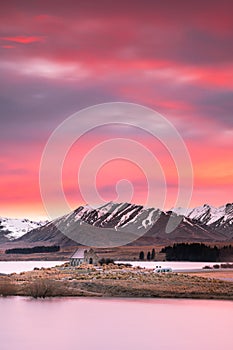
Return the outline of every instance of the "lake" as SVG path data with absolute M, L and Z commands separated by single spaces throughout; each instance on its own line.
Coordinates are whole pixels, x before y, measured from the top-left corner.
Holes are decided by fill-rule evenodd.
M 18 273 L 26 271 L 31 271 L 36 267 L 40 268 L 43 267 L 47 268 L 56 266 L 57 265 L 61 265 L 65 263 L 65 261 L 5 261 L 0 261 L 0 273 L 10 274 L 11 273 Z
M 15 297 L 8 298 L 0 298 L 0 308 L 1 312 L 0 323 L 0 343 L 1 350 L 37 350 L 48 349 L 65 350 L 140 350 L 144 349 L 173 350 L 195 350 L 199 349 L 214 350 L 232 350 L 233 346 L 232 332 L 233 316 L 233 301 L 219 301 L 160 299 L 127 299 L 106 299 L 60 298 L 41 300 L 34 300 L 29 298 Z
M 18 273 L 26 271 L 31 271 L 36 267 L 40 268 L 43 267 L 47 268 L 56 266 L 57 265 L 61 265 L 65 263 L 65 261 L 5 261 L 0 261 L 0 273 L 6 273 L 4 274 L 14 273 L 14 272 Z M 154 269 L 157 265 L 164 267 L 171 267 L 175 271 L 183 271 L 198 270 L 202 269 L 202 267 L 207 265 L 211 266 L 217 263 L 212 262 L 166 262 L 162 261 L 162 262 L 155 261 L 151 262 L 133 261 L 122 261 L 122 263 L 128 263 L 134 266 L 138 266 L 148 268 Z

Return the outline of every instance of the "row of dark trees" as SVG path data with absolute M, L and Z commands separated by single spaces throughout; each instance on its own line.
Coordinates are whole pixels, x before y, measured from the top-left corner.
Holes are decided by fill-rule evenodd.
M 99 263 L 101 266 L 105 264 L 107 265 L 112 264 L 114 264 L 114 260 L 110 258 L 103 258 L 99 260 Z
M 150 261 L 155 259 L 155 249 L 153 248 L 151 252 L 149 251 L 148 251 L 146 256 L 146 260 Z M 139 255 L 139 259 L 141 260 L 145 260 L 145 255 L 144 251 L 140 251 Z
M 166 260 L 171 261 L 205 261 L 203 262 L 211 261 L 216 262 L 214 261 L 219 261 L 221 249 L 216 246 L 212 247 L 206 245 L 201 243 L 178 243 L 171 246 L 167 246 L 161 250 L 161 253 L 165 253 L 166 255 Z
M 41 253 L 45 253 L 56 252 L 60 250 L 60 246 L 56 245 L 52 245 L 54 246 L 37 246 L 30 248 L 16 248 L 8 249 L 4 252 L 7 254 L 28 254 Z

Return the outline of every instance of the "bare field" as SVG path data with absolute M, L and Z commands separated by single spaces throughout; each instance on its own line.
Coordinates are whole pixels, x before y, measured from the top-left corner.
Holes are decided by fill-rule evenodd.
M 165 254 L 161 254 L 159 253 L 163 246 L 152 246 L 128 246 L 112 248 L 96 248 L 95 250 L 101 257 L 108 258 L 116 260 L 139 260 L 139 255 L 140 251 L 144 251 L 145 258 L 149 250 L 151 252 L 153 248 L 156 250 L 155 259 L 156 260 L 160 261 L 165 259 Z M 62 247 L 59 252 L 49 253 L 24 254 L 5 254 L 5 249 L 14 247 L 7 245 L 0 248 L 0 261 L 10 261 L 15 260 L 13 261 L 38 260 L 68 260 L 78 247 Z M 88 246 L 87 249 L 91 249 Z

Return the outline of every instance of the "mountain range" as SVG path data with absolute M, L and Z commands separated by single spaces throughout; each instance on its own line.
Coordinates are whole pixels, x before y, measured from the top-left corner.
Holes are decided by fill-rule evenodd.
M 30 220 L 25 218 L 23 218 L 25 219 L 0 217 L 0 243 L 12 241 L 24 235 L 28 232 L 32 230 L 40 227 L 47 223 L 49 221 L 38 221 L 40 222 Z
M 20 219 L 0 219 L 0 242 L 6 242 L 14 239 L 14 242 L 37 243 L 45 242 L 50 244 L 71 245 L 77 245 L 77 242 L 84 244 L 83 237 L 103 237 L 103 242 L 97 242 L 96 246 L 104 244 L 104 240 L 108 239 L 110 247 L 118 244 L 117 237 L 126 237 L 126 241 L 134 241 L 130 244 L 137 245 L 149 245 L 158 243 L 181 242 L 196 242 L 194 241 L 211 242 L 222 241 L 229 242 L 233 240 L 233 203 L 229 203 L 217 208 L 207 204 L 193 209 L 174 208 L 169 211 L 164 211 L 154 208 L 146 208 L 140 205 L 125 203 L 116 203 L 110 202 L 98 208 L 93 208 L 87 205 L 79 207 L 70 213 L 54 220 L 49 222 L 42 222 L 38 223 L 25 219 L 20 221 Z M 166 233 L 166 227 L 169 220 L 179 221 L 177 227 L 170 233 Z

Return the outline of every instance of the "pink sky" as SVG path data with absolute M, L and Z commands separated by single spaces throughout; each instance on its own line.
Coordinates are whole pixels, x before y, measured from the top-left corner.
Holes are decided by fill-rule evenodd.
M 0 216 L 22 216 L 36 218 L 45 216 L 39 188 L 39 168 L 41 156 L 46 142 L 53 131 L 65 118 L 83 108 L 102 103 L 118 101 L 138 103 L 154 109 L 165 116 L 178 130 L 185 142 L 190 153 L 194 172 L 194 189 L 190 207 L 208 203 L 216 206 L 232 201 L 233 179 L 232 154 L 233 148 L 233 26 L 232 17 L 233 5 L 231 1 L 205 1 L 201 3 L 194 1 L 165 1 L 161 2 L 145 1 L 84 1 L 19 1 L 13 0 L 0 4 L 0 72 L 1 76 L 0 93 L 1 110 L 0 115 L 0 167 L 1 171 L 0 184 Z M 123 177 L 131 181 L 135 189 L 133 201 L 144 204 L 147 189 L 146 180 L 141 171 L 132 163 L 116 160 L 102 168 L 97 177 L 97 188 L 106 201 L 116 199 L 115 183 Z M 84 202 L 77 183 L 77 173 L 80 162 L 90 148 L 102 140 L 110 137 L 108 131 L 85 136 L 73 147 L 64 164 L 63 175 L 65 192 L 72 209 Z M 131 137 L 150 148 L 159 159 L 167 179 L 167 192 L 166 209 L 173 206 L 177 193 L 177 173 L 169 154 L 161 150 L 155 140 L 150 140 L 149 135 L 131 133 Z M 114 130 L 112 136 L 124 136 L 121 129 Z

